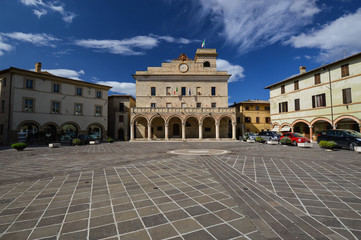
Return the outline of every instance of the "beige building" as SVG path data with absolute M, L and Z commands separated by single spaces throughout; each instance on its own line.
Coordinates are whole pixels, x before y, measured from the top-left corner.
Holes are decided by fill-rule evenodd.
M 230 76 L 227 72 L 221 71 L 217 71 L 216 60 L 218 54 L 215 49 L 198 49 L 195 56 L 194 60 L 188 58 L 185 54 L 181 54 L 178 58 L 167 63 L 162 63 L 161 67 L 148 67 L 146 71 L 138 71 L 133 76 L 136 81 L 136 107 L 132 109 L 130 127 L 131 125 L 131 140 L 138 139 L 183 139 L 210 139 L 231 138 L 235 139 L 236 135 L 236 116 L 234 108 L 228 108 L 228 80 Z
M 242 102 L 236 103 L 230 107 L 236 107 L 237 123 L 237 140 L 240 136 L 244 136 L 245 133 L 258 133 L 263 130 L 270 130 L 271 126 L 270 125 L 270 101 L 254 100 L 247 100 Z
M 112 95 L 108 97 L 108 135 L 113 138 L 117 140 L 125 141 L 130 140 L 130 118 L 131 108 L 135 107 L 135 100 L 132 96 L 128 95 Z
M 300 67 L 300 74 L 297 75 L 266 87 L 270 90 L 271 118 L 272 125 L 274 130 L 300 132 L 309 137 L 311 137 L 315 140 L 319 132 L 326 129 L 351 129 L 360 131 L 361 119 L 361 53 L 348 57 L 316 69 L 307 72 L 305 67 Z
M 80 134 L 88 134 L 95 138 L 105 138 L 107 135 L 107 122 L 108 108 L 107 103 L 108 95 L 108 91 L 111 87 L 56 76 L 49 73 L 41 71 L 41 63 L 37 63 L 34 71 L 30 71 L 11 67 L 7 69 L 0 71 L 0 99 L 1 103 L 0 120 L 0 144 L 8 144 L 19 141 L 25 141 L 39 143 L 43 143 L 51 141 L 68 141 L 74 136 Z

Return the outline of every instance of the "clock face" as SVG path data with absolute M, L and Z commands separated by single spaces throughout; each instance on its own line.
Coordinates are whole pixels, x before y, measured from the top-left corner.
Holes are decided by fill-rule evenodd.
M 188 71 L 188 65 L 184 63 L 183 63 L 179 65 L 179 71 L 184 72 Z

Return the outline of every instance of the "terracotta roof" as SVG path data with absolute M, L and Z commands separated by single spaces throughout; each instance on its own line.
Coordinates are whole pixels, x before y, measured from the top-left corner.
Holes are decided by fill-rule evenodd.
M 265 100 L 248 100 L 240 102 L 234 104 L 228 107 L 232 107 L 237 105 L 246 104 L 270 104 L 270 102 Z

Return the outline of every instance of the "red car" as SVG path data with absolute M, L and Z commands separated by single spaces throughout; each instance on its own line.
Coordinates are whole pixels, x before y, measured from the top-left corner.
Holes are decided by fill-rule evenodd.
M 283 137 L 287 137 L 291 139 L 291 141 L 292 145 L 297 146 L 299 142 L 300 143 L 309 143 L 311 142 L 310 139 L 309 139 L 305 137 L 301 134 L 300 133 L 296 133 L 286 132 L 288 133 L 283 133 L 283 134 L 280 139 L 280 141 Z

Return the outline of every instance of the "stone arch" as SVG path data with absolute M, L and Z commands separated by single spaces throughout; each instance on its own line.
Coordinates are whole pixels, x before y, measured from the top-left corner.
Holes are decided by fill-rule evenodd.
M 173 115 L 169 117 L 168 118 L 166 124 L 168 124 L 168 128 L 169 138 L 182 138 L 182 124 L 185 124 L 184 121 L 181 116 L 177 115 Z
M 311 121 L 310 124 L 312 127 L 316 122 L 321 121 L 325 121 L 332 125 L 332 123 L 330 119 L 321 117 L 322 118 L 316 118 Z
M 32 124 L 36 125 L 39 131 L 41 130 L 41 126 L 38 122 L 31 120 L 25 120 L 18 124 L 17 129 L 17 131 L 20 131 L 20 129 L 23 125 L 28 124 Z
M 71 141 L 74 137 L 76 137 L 81 129 L 80 128 L 78 124 L 74 122 L 65 122 L 60 126 L 61 136 L 61 141 L 67 142 Z
M 146 119 L 148 125 L 149 121 L 149 119 L 144 115 L 138 115 L 134 116 L 131 120 L 131 124 L 132 122 L 134 124 L 137 118 L 142 118 Z
M 152 122 L 154 118 L 158 118 L 159 117 L 163 119 L 163 120 L 165 124 L 167 119 L 162 115 L 157 115 L 159 114 L 155 115 L 154 114 L 151 118 L 150 116 L 149 123 L 151 123 Z
M 227 115 L 224 115 L 220 117 L 218 121 L 219 127 L 219 137 L 222 138 L 232 138 L 232 126 L 233 120 L 231 116 Z
M 309 127 L 310 125 L 311 124 L 307 121 L 302 119 L 297 119 L 299 120 L 295 120 L 291 125 L 293 127 L 298 123 L 304 123 L 308 125 Z
M 187 116 L 184 121 L 185 123 L 185 132 L 186 138 L 199 138 L 199 120 L 196 116 L 192 115 L 191 116 Z
M 209 115 L 202 118 L 202 132 L 203 138 L 216 138 L 216 119 L 212 116 Z
M 203 116 L 200 120 L 200 123 L 202 123 L 202 125 L 205 119 L 210 117 L 211 118 L 216 122 L 217 121 L 215 117 L 211 115 L 207 115 Z
M 39 131 L 40 133 L 41 128 L 40 124 L 38 122 L 31 120 L 26 120 L 22 122 L 17 126 L 18 141 L 25 142 L 37 142 L 40 138 Z
M 310 123 L 307 121 L 303 119 L 300 119 L 296 120 L 292 123 L 293 131 L 301 134 L 306 137 L 311 139 L 312 136 L 310 136 L 310 128 L 309 130 Z
M 150 119 L 151 134 L 151 138 L 159 139 L 160 138 L 165 138 L 165 118 L 160 115 L 154 115 L 156 116 L 152 116 Z
M 345 115 L 337 118 L 336 119 L 334 122 L 337 129 L 349 129 L 351 130 L 360 131 L 361 120 L 356 117 L 349 115 Z
M 205 61 L 204 63 L 203 61 L 203 67 L 210 67 L 210 62 L 209 61 Z
M 48 142 L 53 141 L 57 141 L 59 137 L 58 134 L 60 132 L 60 128 L 56 123 L 52 122 L 48 122 L 44 124 L 43 123 L 42 130 L 45 134 L 45 138 Z
M 282 127 L 286 126 L 290 126 L 291 128 L 292 125 L 286 122 L 287 123 L 282 123 L 280 127 L 282 128 Z
M 313 134 L 315 137 L 319 134 L 318 133 L 324 130 L 330 129 L 334 128 L 332 126 L 332 121 L 327 118 L 317 118 L 312 121 L 311 120 L 311 125 L 313 130 Z M 312 137 L 313 139 L 315 138 L 313 137 Z
M 57 123 L 53 122 L 47 122 L 43 124 L 41 128 L 42 131 L 44 131 L 46 127 L 46 126 L 50 125 L 54 125 L 57 129 L 60 129 L 59 125 Z
M 222 115 L 218 117 L 217 122 L 219 123 L 220 122 L 222 118 L 226 117 L 231 118 L 229 119 L 233 122 L 231 123 L 236 123 L 236 120 L 234 116 L 232 115 L 224 114 L 226 115 Z
M 172 118 L 176 118 L 175 117 L 180 119 L 183 124 L 184 122 L 184 120 L 180 115 L 177 114 L 169 116 L 166 120 L 166 123 L 170 123 L 169 122 Z
M 148 129 L 149 121 L 147 117 L 143 115 L 138 115 L 134 117 L 131 122 L 133 123 L 134 129 L 134 138 L 148 138 Z
M 190 118 L 192 117 L 197 119 L 199 123 L 201 120 L 198 116 L 194 115 L 189 115 L 185 117 L 187 118 L 184 119 L 184 123 L 185 122 Z
M 335 119 L 334 122 L 336 125 L 340 120 L 347 119 L 351 119 L 358 123 L 359 124 L 361 124 L 361 120 L 359 118 L 349 115 L 345 115 L 341 116 Z
M 93 139 L 101 139 L 105 137 L 104 135 L 105 129 L 103 125 L 99 123 L 90 123 L 86 129 L 88 133 L 89 136 Z
M 79 131 L 81 129 L 79 125 L 75 122 L 69 121 L 70 122 L 66 122 L 61 125 L 60 124 L 60 129 L 63 129 L 64 126 L 69 125 L 74 125 Z

